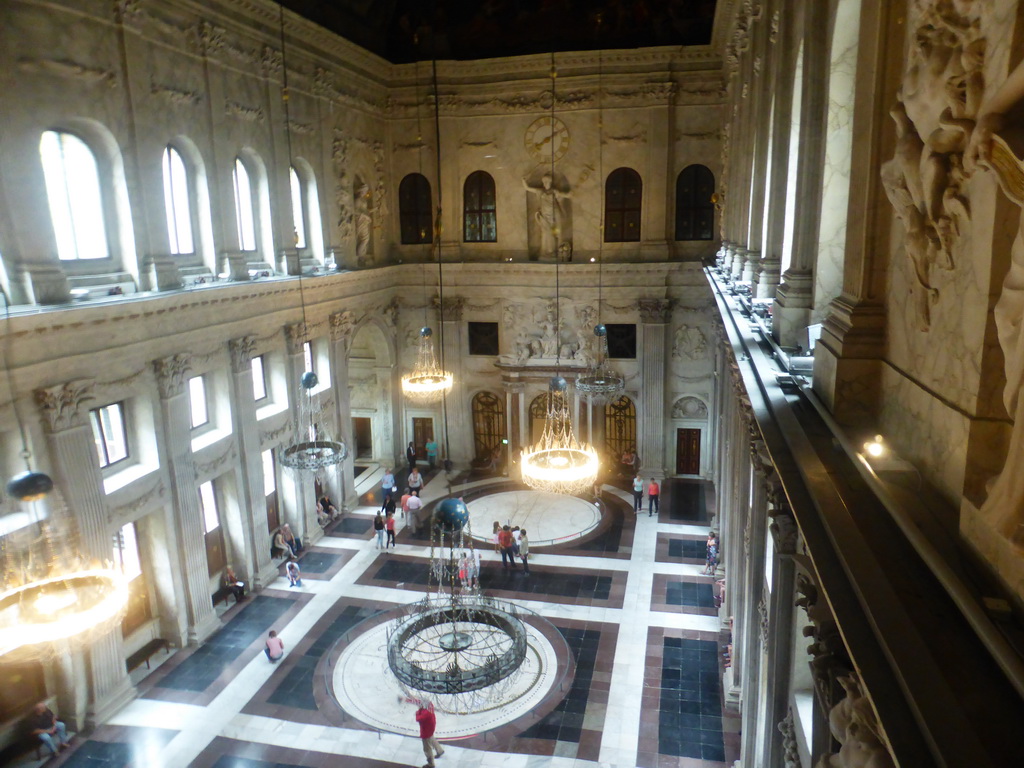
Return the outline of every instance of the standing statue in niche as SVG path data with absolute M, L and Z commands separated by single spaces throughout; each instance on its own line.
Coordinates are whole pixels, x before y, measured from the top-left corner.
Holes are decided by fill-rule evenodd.
M 548 310 L 544 319 L 540 324 L 542 334 L 540 339 L 541 349 L 541 356 L 547 358 L 552 358 L 556 357 L 558 353 L 559 337 L 559 330 L 556 320 L 554 311 Z
M 362 265 L 370 250 L 372 230 L 372 215 L 370 210 L 371 194 L 369 186 L 361 182 L 355 191 L 355 206 L 354 211 L 356 242 L 356 251 L 357 263 Z
M 988 496 L 980 511 L 998 530 L 1018 547 L 1024 549 L 1024 476 L 1019 470 L 1024 464 L 1024 399 L 1020 396 L 1024 382 L 1024 209 L 1022 214 L 1011 250 L 1011 262 L 1003 283 L 1001 292 L 993 311 L 998 340 L 1004 356 L 1005 385 L 1003 392 L 1003 403 L 1013 423 L 1006 460 L 1001 473 L 988 487 Z M 1006 113 L 1024 98 L 1024 60 L 1014 68 L 1003 84 L 983 105 L 965 157 L 966 169 L 970 172 L 979 166 L 994 170 L 1005 194 L 1017 205 L 1024 208 L 1024 165 L 995 133 L 1003 129 Z
M 523 181 L 524 189 L 537 197 L 537 208 L 533 216 L 538 237 L 531 245 L 531 254 L 536 253 L 543 258 L 553 258 L 557 256 L 571 258 L 571 241 L 568 234 L 569 217 L 568 212 L 568 202 L 571 198 L 571 192 L 564 192 L 553 187 L 553 176 L 546 172 L 541 178 L 540 186 L 531 186 L 525 177 Z

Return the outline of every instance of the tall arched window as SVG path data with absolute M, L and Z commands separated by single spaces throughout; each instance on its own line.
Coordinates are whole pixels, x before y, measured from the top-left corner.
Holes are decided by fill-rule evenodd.
M 476 394 L 472 400 L 472 412 L 475 447 L 475 455 L 478 460 L 489 460 L 494 457 L 495 449 L 501 449 L 506 429 L 504 402 L 504 398 L 489 392 L 484 391 Z
M 714 205 L 711 198 L 715 190 L 715 183 L 713 174 L 706 166 L 694 164 L 684 168 L 678 175 L 676 185 L 676 215 L 675 240 L 713 240 L 714 220 Z
M 233 174 L 233 180 L 238 244 L 240 251 L 257 251 L 256 232 L 255 201 L 250 176 L 244 164 L 240 158 L 236 158 Z
M 496 242 L 496 198 L 493 178 L 485 171 L 477 171 L 469 175 L 464 185 L 464 242 Z
M 307 243 L 306 234 L 306 221 L 305 217 L 306 203 L 303 185 L 296 170 L 293 165 L 289 170 L 290 190 L 292 214 L 294 248 L 305 248 Z
M 549 403 L 550 393 L 542 393 L 534 398 L 531 402 L 529 407 L 530 429 L 530 443 L 536 443 L 541 437 L 547 418 Z
M 613 456 L 620 457 L 624 452 L 634 450 L 637 444 L 636 421 L 636 410 L 633 401 L 627 396 L 623 395 L 615 401 L 607 403 L 605 407 L 605 440 L 607 449 Z
M 49 206 L 59 260 L 101 259 L 110 257 L 98 167 L 94 153 L 82 139 L 70 132 L 45 131 L 40 142 L 40 151 Z
M 633 242 L 640 241 L 642 190 L 642 180 L 637 172 L 629 168 L 618 168 L 607 177 L 605 192 L 605 242 Z
M 164 202 L 171 254 L 191 254 L 195 252 L 192 223 L 192 210 L 189 175 L 181 154 L 173 146 L 166 146 L 163 155 Z
M 421 173 L 411 173 L 403 178 L 399 187 L 399 196 L 401 244 L 419 244 L 432 243 L 432 212 L 430 183 Z

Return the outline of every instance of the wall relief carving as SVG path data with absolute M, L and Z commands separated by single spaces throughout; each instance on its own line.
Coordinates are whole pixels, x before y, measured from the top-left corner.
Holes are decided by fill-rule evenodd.
M 673 419 L 706 419 L 708 416 L 708 409 L 705 403 L 699 398 L 692 396 L 684 396 L 675 401 L 671 414 Z
M 845 692 L 845 697 L 832 707 L 829 713 L 829 728 L 833 738 L 841 744 L 839 753 L 821 756 L 816 768 L 896 768 L 884 742 L 884 737 L 873 708 L 855 672 L 836 678 Z
M 705 358 L 707 350 L 707 340 L 705 334 L 700 328 L 683 324 L 675 331 L 672 356 L 676 359 L 695 360 Z

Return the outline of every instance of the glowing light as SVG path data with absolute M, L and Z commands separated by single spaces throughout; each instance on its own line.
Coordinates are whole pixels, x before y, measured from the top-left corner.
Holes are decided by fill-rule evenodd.
M 547 417 L 541 438 L 536 444 L 523 450 L 521 456 L 521 470 L 523 481 L 533 489 L 557 493 L 576 494 L 588 491 L 592 488 L 599 466 L 599 459 L 595 450 L 590 446 L 577 440 L 574 434 L 564 389 L 564 380 L 559 379 L 561 388 L 556 387 L 554 383 L 550 392 Z
M 438 400 L 453 387 L 453 376 L 450 372 L 442 370 L 435 356 L 433 344 L 431 340 L 432 332 L 429 327 L 421 328 L 416 362 L 412 372 L 402 377 L 402 389 L 405 396 L 413 400 L 424 402 Z
M 870 456 L 876 458 L 881 457 L 886 451 L 886 449 L 881 435 L 876 435 L 873 441 L 866 442 L 864 445 L 865 452 Z

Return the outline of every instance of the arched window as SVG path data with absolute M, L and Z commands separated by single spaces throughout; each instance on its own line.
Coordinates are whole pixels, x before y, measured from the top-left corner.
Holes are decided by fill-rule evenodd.
M 713 240 L 715 208 L 711 198 L 715 190 L 715 181 L 712 173 L 706 166 L 694 164 L 684 168 L 678 175 L 676 185 L 676 214 L 675 237 L 676 241 L 687 240 Z
M 529 408 L 529 415 L 531 428 L 530 435 L 530 443 L 536 443 L 541 437 L 547 418 L 550 393 L 542 393 L 534 398 L 531 402 Z
M 496 242 L 496 206 L 495 185 L 492 177 L 484 171 L 477 171 L 469 175 L 464 185 L 464 242 Z
M 642 182 L 640 175 L 631 168 L 618 168 L 607 177 L 605 192 L 605 242 L 635 242 L 640 240 L 641 220 Z
M 173 146 L 166 146 L 163 155 L 164 202 L 171 254 L 191 254 L 195 252 L 193 236 L 193 225 L 189 175 L 181 154 Z
M 432 243 L 432 215 L 430 182 L 420 173 L 410 173 L 402 179 L 399 189 L 401 244 L 419 244 Z
M 307 229 L 305 216 L 306 204 L 306 197 L 304 193 L 304 187 L 294 166 L 289 169 L 290 192 L 292 215 L 294 248 L 305 248 L 307 243 L 306 234 Z
M 88 145 L 76 135 L 67 132 L 45 131 L 40 142 L 40 151 L 50 212 L 60 260 L 102 259 L 110 257 L 99 174 L 95 155 Z
M 612 456 L 619 457 L 625 452 L 634 449 L 637 444 L 636 423 L 636 410 L 633 401 L 628 397 L 624 395 L 614 401 L 607 403 L 605 407 L 605 440 L 607 449 Z
M 244 164 L 240 158 L 236 158 L 233 174 L 234 197 L 235 203 L 238 246 L 241 251 L 257 251 L 256 232 L 255 201 L 250 176 Z
M 487 461 L 495 458 L 500 458 L 500 454 L 496 457 L 495 450 L 501 450 L 506 428 L 504 405 L 504 398 L 487 391 L 477 393 L 472 400 L 472 411 L 476 458 L 481 461 Z

